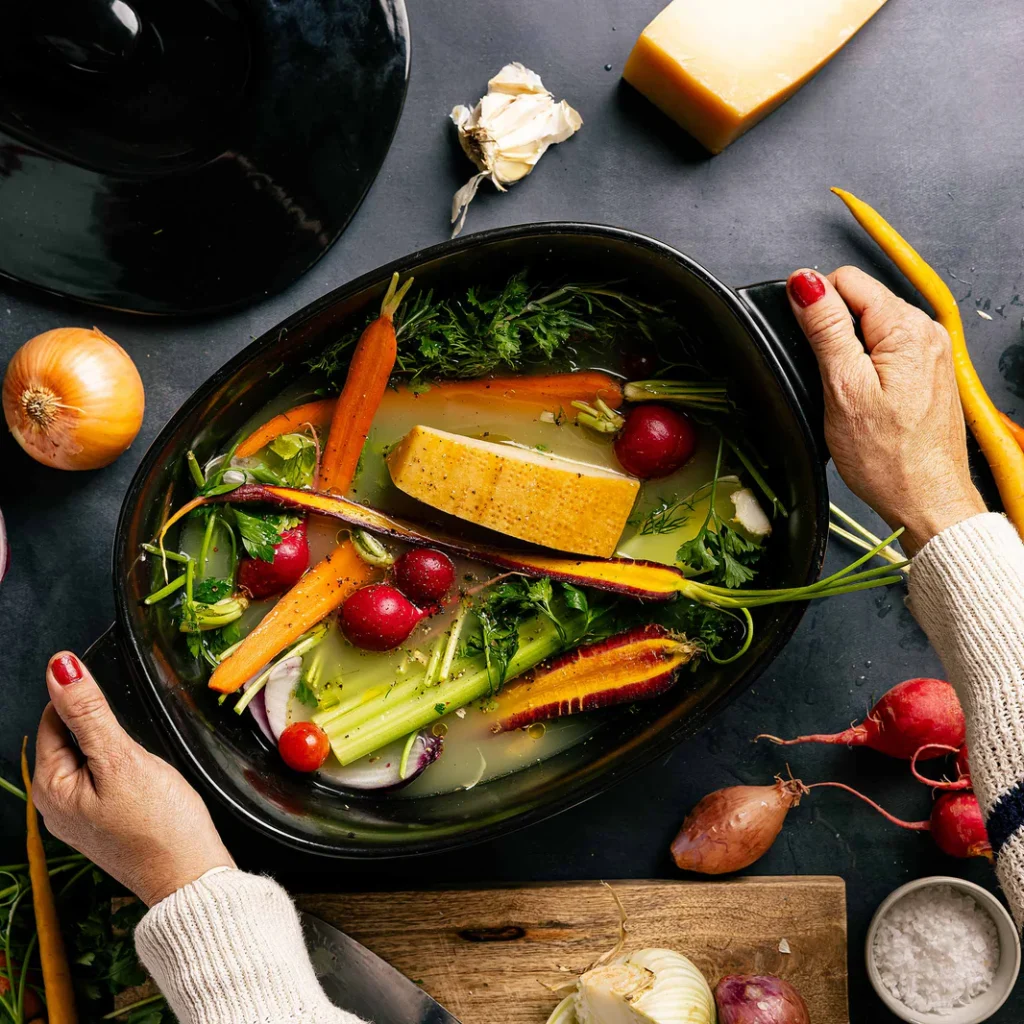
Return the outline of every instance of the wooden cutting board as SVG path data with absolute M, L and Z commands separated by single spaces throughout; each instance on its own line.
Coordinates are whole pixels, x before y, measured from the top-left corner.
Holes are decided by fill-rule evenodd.
M 560 997 L 550 991 L 585 969 L 618 941 L 620 915 L 610 889 L 599 881 L 527 885 L 522 887 L 421 892 L 356 893 L 295 896 L 300 907 L 345 931 L 419 984 L 465 1024 L 543 1024 Z M 844 880 L 828 876 L 749 877 L 719 882 L 612 881 L 611 886 L 627 914 L 627 950 L 660 945 L 684 953 L 698 965 L 713 986 L 722 975 L 733 973 L 772 973 L 790 980 L 804 994 L 813 1024 L 848 1024 L 846 905 Z M 778 950 L 784 938 L 791 953 Z

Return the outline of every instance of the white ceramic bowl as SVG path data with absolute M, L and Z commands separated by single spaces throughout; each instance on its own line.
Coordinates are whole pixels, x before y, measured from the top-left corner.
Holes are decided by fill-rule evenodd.
M 971 882 L 949 876 L 930 876 L 913 881 L 895 890 L 880 905 L 872 918 L 866 937 L 865 952 L 868 975 L 877 994 L 889 1010 L 902 1020 L 914 1024 L 978 1024 L 989 1019 L 1004 1003 L 1013 989 L 1021 964 L 1021 943 L 1013 920 L 1002 904 L 988 891 Z M 912 1010 L 895 998 L 883 984 L 874 960 L 874 940 L 880 921 L 895 902 L 909 893 L 923 888 L 938 885 L 945 885 L 975 898 L 979 905 L 989 912 L 996 926 L 1000 947 L 1000 959 L 991 987 L 967 1005 L 942 1014 Z

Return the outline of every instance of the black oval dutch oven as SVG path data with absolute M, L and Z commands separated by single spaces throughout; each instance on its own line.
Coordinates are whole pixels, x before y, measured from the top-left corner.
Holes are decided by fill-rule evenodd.
M 341 287 L 288 318 L 234 357 L 191 396 L 150 447 L 130 485 L 117 526 L 113 568 L 118 621 L 88 654 L 93 671 L 108 687 L 123 719 L 142 737 L 159 744 L 199 787 L 259 831 L 291 846 L 336 857 L 363 858 L 437 851 L 488 838 L 554 814 L 591 797 L 656 758 L 701 727 L 763 671 L 793 634 L 805 606 L 774 606 L 756 612 L 757 636 L 747 655 L 729 666 L 706 665 L 665 696 L 637 705 L 638 713 L 610 716 L 589 740 L 536 765 L 465 791 L 413 799 L 344 793 L 288 771 L 276 754 L 257 739 L 251 724 L 219 709 L 172 635 L 163 632 L 140 602 L 151 586 L 150 569 L 139 564 L 139 544 L 154 537 L 165 515 L 192 495 L 184 453 L 193 448 L 203 462 L 302 369 L 303 362 L 376 307 L 394 270 L 442 293 L 473 283 L 501 282 L 525 267 L 534 278 L 616 281 L 621 288 L 658 302 L 670 297 L 713 372 L 724 374 L 740 407 L 748 411 L 769 481 L 791 513 L 777 522 L 764 577 L 770 586 L 802 586 L 819 576 L 827 537 L 828 511 L 820 385 L 814 360 L 790 313 L 782 281 L 733 290 L 689 257 L 656 240 L 618 228 L 569 223 L 519 226 L 463 237 L 408 256 Z

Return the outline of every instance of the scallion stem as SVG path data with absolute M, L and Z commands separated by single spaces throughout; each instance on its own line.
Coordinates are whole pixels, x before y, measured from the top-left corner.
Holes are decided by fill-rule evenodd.
M 182 553 L 159 548 L 159 547 L 150 543 L 143 543 L 141 546 L 146 552 L 157 555 L 172 561 L 184 564 L 188 561 L 190 556 Z
M 293 645 L 287 649 L 250 684 L 232 709 L 239 715 L 244 711 L 248 704 L 266 684 L 271 674 L 278 664 L 292 657 L 301 656 L 321 642 L 326 634 L 328 628 L 326 624 L 321 623 L 302 637 Z
M 147 596 L 142 603 L 148 606 L 155 604 L 174 593 L 184 585 L 186 581 L 186 574 L 184 573 L 177 577 L 165 586 Z M 187 560 L 189 564 L 192 560 Z
M 188 467 L 191 475 L 197 487 L 201 490 L 206 486 L 206 479 L 195 455 L 193 451 L 189 450 L 186 457 Z

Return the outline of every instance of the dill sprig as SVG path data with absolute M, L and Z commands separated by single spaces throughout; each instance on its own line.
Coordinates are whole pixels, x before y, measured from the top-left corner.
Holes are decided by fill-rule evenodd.
M 515 371 L 535 364 L 571 368 L 579 346 L 603 344 L 627 331 L 639 333 L 649 339 L 666 325 L 663 310 L 605 285 L 566 284 L 549 289 L 528 281 L 525 272 L 513 276 L 499 290 L 469 287 L 459 296 L 435 298 L 432 290 L 418 292 L 405 302 L 395 317 L 398 346 L 395 375 L 409 382 L 478 378 L 500 370 Z M 310 370 L 326 375 L 335 385 L 340 385 L 360 330 L 351 331 L 320 355 L 306 363 Z

